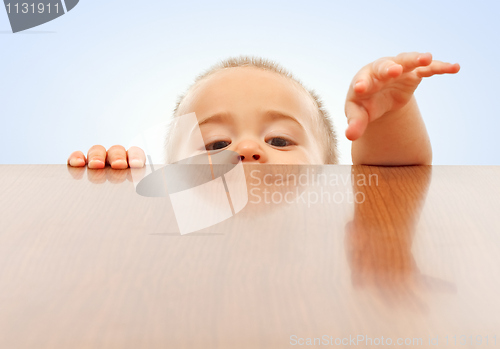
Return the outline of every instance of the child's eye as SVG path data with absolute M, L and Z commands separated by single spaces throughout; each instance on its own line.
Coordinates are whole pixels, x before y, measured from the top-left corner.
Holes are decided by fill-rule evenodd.
M 211 151 L 222 149 L 225 148 L 231 144 L 230 142 L 226 141 L 217 141 L 206 145 L 206 150 L 208 151 L 212 150 Z
M 291 141 L 281 137 L 275 137 L 268 139 L 266 142 L 272 146 L 279 147 L 284 147 L 292 145 L 294 145 L 295 144 Z

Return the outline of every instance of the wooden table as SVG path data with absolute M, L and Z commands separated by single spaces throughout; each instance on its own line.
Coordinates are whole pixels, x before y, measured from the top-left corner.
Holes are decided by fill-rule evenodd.
M 500 167 L 405 167 L 391 168 L 355 166 L 245 166 L 249 189 L 253 189 L 248 206 L 229 220 L 181 237 L 168 196 L 156 198 L 138 196 L 131 181 L 131 171 L 75 169 L 60 165 L 4 165 L 0 167 L 0 348 L 287 348 L 316 343 L 318 347 L 408 347 L 471 348 L 500 346 L 500 171 Z M 307 183 L 279 182 L 280 176 L 310 173 Z M 371 175 L 372 183 L 358 181 Z

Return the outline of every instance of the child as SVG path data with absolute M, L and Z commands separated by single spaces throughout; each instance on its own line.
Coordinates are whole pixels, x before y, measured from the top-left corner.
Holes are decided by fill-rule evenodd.
M 308 90 L 290 74 L 276 64 L 261 59 L 242 57 L 222 62 L 198 78 L 185 95 L 180 98 L 173 117 L 195 112 L 207 150 L 228 149 L 239 153 L 243 163 L 294 164 L 337 164 L 337 140 L 329 118 L 320 101 L 314 92 Z M 397 165 L 431 165 L 432 153 L 429 138 L 415 100 L 413 93 L 423 78 L 439 74 L 453 74 L 459 71 L 460 65 L 433 60 L 431 54 L 413 52 L 379 59 L 365 66 L 355 75 L 347 94 L 345 108 L 348 125 L 345 134 L 352 142 L 352 164 L 399 166 Z M 107 164 L 116 170 L 131 167 L 144 167 L 145 155 L 141 148 L 131 147 L 127 152 L 123 146 L 116 145 L 106 150 L 103 146 L 95 145 L 88 152 L 87 157 L 80 151 L 73 152 L 68 159 L 68 165 L 77 167 L 102 168 Z M 171 133 L 167 141 L 167 150 L 172 163 L 177 158 L 189 156 L 186 145 L 190 136 Z

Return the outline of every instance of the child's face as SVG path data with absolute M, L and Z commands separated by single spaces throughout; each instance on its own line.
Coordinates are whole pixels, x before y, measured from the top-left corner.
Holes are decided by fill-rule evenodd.
M 280 164 L 322 164 L 324 151 L 321 145 L 317 110 L 308 94 L 295 82 L 276 73 L 252 67 L 239 67 L 219 71 L 197 83 L 186 96 L 179 107 L 178 115 L 195 112 L 207 150 L 228 149 L 239 153 L 244 162 Z M 186 147 L 179 143 L 177 150 L 181 156 L 188 156 Z M 189 144 L 186 139 L 182 139 L 182 143 Z

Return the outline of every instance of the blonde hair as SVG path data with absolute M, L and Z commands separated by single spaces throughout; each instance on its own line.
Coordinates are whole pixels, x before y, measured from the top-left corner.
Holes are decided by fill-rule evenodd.
M 324 164 L 335 164 L 338 162 L 337 147 L 337 138 L 331 121 L 327 111 L 325 110 L 322 102 L 318 95 L 312 90 L 305 88 L 304 85 L 289 72 L 277 63 L 269 60 L 257 57 L 241 56 L 226 59 L 214 65 L 205 72 L 197 77 L 194 82 L 189 88 L 187 92 L 179 97 L 174 110 L 173 116 L 176 117 L 182 102 L 191 89 L 199 82 L 222 70 L 240 67 L 253 67 L 276 73 L 293 81 L 299 85 L 311 98 L 318 112 L 318 126 L 321 130 L 320 133 L 325 152 L 324 157 Z M 166 142 L 167 155 L 173 150 L 171 142 L 172 134 L 172 130 L 170 130 Z

